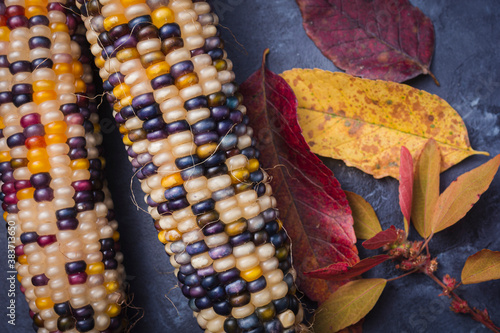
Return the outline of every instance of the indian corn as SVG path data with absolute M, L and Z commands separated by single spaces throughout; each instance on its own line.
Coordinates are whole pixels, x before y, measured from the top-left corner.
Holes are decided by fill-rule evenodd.
M 282 226 L 266 172 L 260 166 L 259 157 L 238 88 L 217 27 L 218 19 L 207 2 L 186 0 L 92 0 L 78 3 L 87 29 L 87 37 L 102 79 L 132 165 L 141 184 L 150 213 L 159 232 L 158 237 L 171 257 L 183 294 L 187 297 L 200 326 L 208 332 L 296 332 L 303 317 L 301 305 L 295 295 L 295 273 L 291 265 L 289 240 Z
M 119 236 L 110 198 L 102 175 L 103 161 L 96 102 L 92 100 L 94 93 L 90 64 L 91 55 L 79 46 L 85 44 L 85 29 L 74 5 L 64 1 L 30 0 L 5 0 L 0 3 L 0 117 L 1 123 L 0 146 L 0 169 L 4 218 L 13 231 L 18 275 L 22 291 L 28 301 L 34 329 L 39 333 L 58 332 L 121 332 L 126 324 L 121 310 L 124 299 L 124 273 L 118 242 Z

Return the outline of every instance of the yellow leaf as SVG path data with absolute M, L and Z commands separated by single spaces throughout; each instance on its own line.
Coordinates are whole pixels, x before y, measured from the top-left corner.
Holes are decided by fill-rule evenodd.
M 463 174 L 450 184 L 446 190 L 440 195 L 434 208 L 431 223 L 431 228 L 434 233 L 441 231 L 459 221 L 471 208 L 479 199 L 480 195 L 487 190 L 495 175 L 500 165 L 500 154 L 489 161 L 474 169 L 468 172 Z
M 495 279 L 500 279 L 500 252 L 484 249 L 479 252 L 471 256 L 467 259 L 461 274 L 462 284 L 469 284 L 478 283 Z
M 356 167 L 378 178 L 389 176 L 398 178 L 400 146 L 407 147 L 415 160 L 428 138 L 434 138 L 439 145 L 442 155 L 441 172 L 471 155 L 481 153 L 473 150 L 470 146 L 466 128 L 458 113 L 445 101 L 437 96 L 405 85 L 392 82 L 356 78 L 344 73 L 323 71 L 319 69 L 294 69 L 281 74 L 295 92 L 298 102 L 298 118 L 305 138 L 314 153 L 324 156 L 344 160 L 347 165 Z
M 348 191 L 344 191 L 345 193 L 351 209 L 354 222 L 354 229 L 357 239 L 369 239 L 377 234 L 382 231 L 380 223 L 373 208 L 364 198 L 357 194 L 353 192 Z
M 344 328 L 357 322 L 364 317 L 374 306 L 378 300 L 387 282 L 385 279 L 362 279 L 349 282 L 341 287 L 325 302 L 317 309 L 314 324 L 314 332 L 336 332 Z
M 439 180 L 440 182 L 439 170 L 441 158 L 438 146 L 435 141 L 431 139 L 426 143 L 418 160 L 415 172 L 413 191 L 413 197 L 411 219 L 415 228 L 422 237 L 426 238 L 430 236 L 432 231 L 431 221 L 435 206 L 439 196 Z

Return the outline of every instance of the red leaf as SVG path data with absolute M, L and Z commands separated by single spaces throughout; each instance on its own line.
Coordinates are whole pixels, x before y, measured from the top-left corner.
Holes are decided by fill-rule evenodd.
M 384 245 L 396 242 L 398 239 L 398 232 L 394 226 L 391 226 L 390 228 L 380 232 L 378 234 L 371 238 L 363 242 L 362 245 L 367 249 L 374 250 L 383 247 Z
M 360 275 L 371 269 L 376 266 L 394 257 L 387 255 L 383 254 L 372 257 L 366 258 L 351 267 L 342 267 L 346 263 L 334 264 L 330 265 L 330 266 L 313 271 L 304 273 L 307 275 L 314 278 L 318 278 L 335 281 L 343 281 Z
M 409 227 L 412 208 L 413 186 L 413 164 L 412 155 L 406 147 L 402 146 L 401 148 L 400 161 L 399 171 L 400 175 L 399 192 L 399 201 L 401 210 L 405 219 L 404 223 L 405 231 L 408 236 L 409 232 Z
M 380 79 L 398 82 L 402 82 L 421 74 L 430 74 L 435 79 L 429 69 L 434 49 L 434 28 L 432 22 L 417 8 L 412 6 L 408 0 L 381 0 L 363 1 L 341 0 L 297 0 L 303 16 L 303 25 L 308 35 L 315 43 L 325 56 L 332 60 L 337 67 L 344 69 L 346 73 L 372 79 Z
M 351 213 L 345 194 L 329 169 L 310 150 L 302 135 L 297 119 L 297 103 L 294 93 L 284 79 L 265 68 L 264 61 L 262 67 L 240 86 L 246 102 L 251 125 L 256 134 L 258 148 L 261 152 L 261 162 L 272 177 L 272 184 L 280 212 L 280 216 L 292 241 L 293 263 L 297 270 L 299 287 L 312 299 L 323 302 L 338 288 L 337 284 L 320 280 L 307 278 L 302 272 L 314 270 L 334 263 L 343 262 L 353 265 L 359 260 L 355 245 L 356 240 Z

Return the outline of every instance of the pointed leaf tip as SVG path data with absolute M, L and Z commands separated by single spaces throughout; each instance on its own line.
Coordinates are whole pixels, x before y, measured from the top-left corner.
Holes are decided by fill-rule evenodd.
M 462 284 L 471 284 L 483 282 L 496 279 L 500 279 L 500 252 L 483 249 L 467 259 L 461 274 Z
M 500 165 L 500 154 L 499 154 L 484 164 L 468 172 L 463 174 L 450 184 L 448 188 L 440 195 L 435 206 L 431 223 L 433 232 L 435 233 L 445 229 L 454 224 L 466 215 L 466 214 L 479 199 L 482 193 L 486 191 L 491 183 Z
M 357 194 L 349 191 L 345 191 L 347 199 L 351 208 L 354 222 L 354 228 L 357 239 L 370 239 L 378 233 L 382 231 L 380 223 L 373 208 L 364 198 Z

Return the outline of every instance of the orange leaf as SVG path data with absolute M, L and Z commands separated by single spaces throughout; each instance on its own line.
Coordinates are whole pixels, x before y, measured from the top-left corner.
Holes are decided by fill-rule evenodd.
M 431 220 L 434 209 L 439 196 L 439 168 L 441 159 L 438 144 L 431 138 L 426 144 L 418 160 L 415 172 L 413 191 L 412 211 L 411 216 L 414 227 L 423 238 L 429 237 L 432 233 Z
M 347 165 L 355 167 L 378 178 L 389 176 L 399 178 L 399 147 L 403 146 L 407 147 L 415 160 L 429 138 L 434 138 L 440 146 L 443 155 L 441 172 L 469 156 L 480 153 L 475 151 L 470 147 L 467 131 L 463 121 L 458 114 L 447 102 L 435 95 L 398 83 L 357 78 L 338 72 L 334 73 L 317 69 L 293 69 L 283 73 L 282 77 L 290 84 L 298 100 L 298 118 L 306 140 L 314 153 L 327 157 L 343 160 Z
M 354 220 L 354 229 L 357 239 L 368 239 L 374 236 L 382 230 L 380 223 L 373 208 L 364 198 L 357 194 L 353 192 L 348 191 L 344 191 L 352 211 L 352 215 Z
M 363 279 L 352 281 L 342 286 L 325 302 L 317 309 L 314 324 L 314 332 L 336 332 L 344 328 L 357 322 L 364 317 L 371 310 L 378 300 L 387 282 L 385 279 Z
M 400 153 L 400 164 L 399 171 L 400 175 L 399 190 L 399 199 L 400 207 L 404 217 L 404 227 L 407 236 L 409 233 L 409 227 L 411 212 L 412 202 L 413 180 L 413 160 L 411 154 L 407 148 L 403 146 Z
M 461 274 L 462 284 L 473 284 L 496 279 L 500 279 L 500 252 L 483 249 L 467 259 Z
M 460 176 L 439 196 L 434 211 L 431 224 L 433 233 L 438 232 L 458 222 L 471 208 L 479 199 L 480 195 L 487 190 L 495 175 L 500 165 L 500 155 L 494 156 L 494 158 L 480 166 Z

